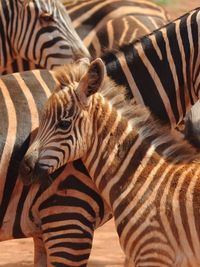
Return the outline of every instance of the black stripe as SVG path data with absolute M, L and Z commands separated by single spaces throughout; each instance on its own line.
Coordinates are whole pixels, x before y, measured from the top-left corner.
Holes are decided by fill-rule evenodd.
M 179 115 L 177 107 L 177 103 L 175 87 L 172 74 L 170 68 L 170 63 L 167 58 L 167 53 L 166 42 L 164 38 L 163 34 L 161 31 L 157 31 L 155 35 L 156 41 L 157 39 L 157 44 L 161 52 L 162 58 L 160 60 L 153 46 L 152 41 L 150 38 L 144 38 L 142 42 L 142 44 L 145 54 L 153 66 L 159 78 L 170 101 L 173 113 L 177 123 L 179 119 Z M 170 31 L 170 33 L 171 37 L 176 36 L 176 32 L 172 31 L 174 30 L 173 26 L 171 29 L 171 25 L 170 23 L 166 29 Z M 155 100 L 154 100 L 151 107 L 152 109 L 152 106 L 156 106 L 155 104 Z M 148 88 L 148 84 L 147 83 L 143 86 Z M 158 90 L 157 89 L 154 83 L 154 90 Z M 156 114 L 159 114 L 158 110 Z M 148 98 L 147 94 L 145 97 Z M 150 78 L 153 80 L 153 77 Z M 163 101 L 160 98 L 161 102 Z
M 61 252 L 56 252 L 50 253 L 50 256 L 52 256 L 66 259 L 73 260 L 73 262 L 77 262 L 88 259 L 89 258 L 89 254 L 88 253 L 80 255 L 77 255 L 75 256 L 71 254 L 66 252 L 67 251 L 59 251 Z M 52 264 L 54 264 L 53 261 Z M 67 265 L 62 265 L 65 266 Z
M 42 78 L 46 84 L 49 90 L 52 92 L 55 90 L 56 85 L 55 80 L 54 80 L 52 75 L 51 72 L 50 72 L 46 70 L 40 70 L 40 74 Z
M 190 103 L 191 101 L 192 105 L 194 104 L 191 92 L 191 80 L 190 65 L 191 61 L 190 63 L 191 56 L 190 45 L 188 36 L 188 32 L 187 23 L 189 14 L 187 14 L 181 18 L 180 25 L 180 31 L 181 39 L 183 46 L 185 58 L 186 72 L 186 79 L 185 90 L 187 90 L 190 98 Z
M 92 237 L 90 233 L 85 231 L 79 226 L 76 224 L 70 225 L 72 224 L 65 226 L 65 230 L 66 230 L 70 233 L 60 234 L 61 233 L 54 235 L 56 234 L 52 235 L 46 239 L 45 238 L 45 243 L 59 239 L 82 239 L 83 237 L 92 240 Z M 75 233 L 73 231 L 74 229 Z M 68 231 L 69 230 L 71 231 Z
M 54 248 L 69 248 L 75 250 L 82 250 L 89 249 L 91 248 L 91 244 L 87 243 L 84 242 L 79 244 L 80 243 L 70 242 L 57 242 L 59 243 L 54 243 L 53 245 L 49 247 L 49 249 Z M 83 236 L 82 237 L 83 239 Z
M 191 25 L 192 37 L 194 49 L 193 55 L 194 57 L 192 72 L 194 75 L 194 72 L 195 64 L 196 64 L 198 59 L 199 43 L 199 36 L 197 17 L 198 13 L 196 11 L 192 16 L 191 21 Z M 196 76 L 193 76 L 194 80 L 195 82 L 197 77 L 196 78 Z M 199 71 L 197 74 L 198 75 Z M 196 72 L 195 74 L 196 75 Z
M 130 70 L 142 97 L 144 102 L 146 106 L 150 107 L 154 114 L 158 115 L 162 119 L 169 121 L 169 118 L 164 105 L 155 84 L 153 79 L 148 70 L 148 69 L 143 63 L 135 47 L 136 46 L 129 45 L 125 46 L 121 49 L 125 56 L 127 63 L 128 66 Z M 154 56 L 158 57 L 153 48 L 152 49 L 152 53 L 154 52 Z M 146 44 L 147 46 L 147 41 Z
M 0 122 L 0 141 L 1 139 L 0 148 L 0 159 L 2 156 L 3 151 L 6 141 L 6 140 L 8 129 L 8 112 L 9 112 L 6 107 L 5 101 L 1 90 L 0 91 L 0 101 L 1 105 L 0 112 L 0 117 L 4 119 L 1 119 Z
M 1 212 L 1 217 L 0 222 L 4 216 L 10 201 L 12 193 L 14 189 L 18 173 L 19 164 L 23 157 L 28 147 L 30 130 L 31 130 L 30 110 L 27 104 L 27 101 L 16 80 L 14 75 L 6 75 L 1 78 L 5 84 L 9 89 L 10 95 L 14 105 L 17 117 L 17 128 L 16 139 L 14 147 L 9 164 L 7 176 L 6 178 L 5 189 L 3 193 L 2 203 L 0 208 Z
M 81 214 L 77 213 L 58 213 L 60 214 L 50 215 L 43 218 L 42 219 L 42 225 L 49 222 L 66 221 L 70 220 L 74 220 L 81 223 L 82 224 L 88 227 L 92 230 L 93 228 L 93 223 L 90 221 L 85 217 Z M 68 226 L 66 225 L 62 225 L 64 226 L 53 227 L 49 227 L 45 230 L 43 230 L 43 233 L 50 233 L 55 231 L 56 232 L 66 230 L 68 229 Z M 84 231 L 84 229 L 81 230 Z
M 128 97 L 132 98 L 133 96 L 133 94 L 131 90 L 125 75 L 121 66 L 118 59 L 118 54 L 113 52 L 108 52 L 103 55 L 102 58 L 106 66 L 107 73 L 110 78 L 115 81 L 118 85 L 122 85 L 126 87 Z
M 29 188 L 25 187 L 24 187 L 18 203 L 16 212 L 14 224 L 13 229 L 13 238 L 20 238 L 25 237 L 25 236 L 21 228 L 21 222 L 22 214 L 24 206 L 25 201 L 27 196 L 28 196 L 29 190 Z
M 29 7 L 28 11 L 28 15 L 27 26 L 28 31 L 25 33 L 28 34 L 29 32 L 29 35 L 28 39 L 26 43 L 25 55 L 27 59 L 29 58 L 28 54 L 29 50 L 30 50 L 29 45 L 33 43 L 32 36 L 33 38 L 34 30 L 35 32 L 37 28 L 36 26 L 38 21 L 39 15 L 39 11 L 37 6 L 35 4 L 34 13 L 31 11 Z M 32 26 L 32 28 L 30 28 L 30 24 L 32 20 L 33 21 Z M 31 49 L 35 50 L 36 49 L 31 47 Z M 31 15 L 32 13 L 32 17 Z M 34 17 L 33 15 L 34 14 Z
M 73 197 L 67 195 L 67 190 L 69 189 L 65 189 L 66 193 L 66 195 L 62 196 L 56 194 L 51 196 L 45 200 L 43 202 L 39 207 L 39 211 L 46 209 L 52 206 L 57 207 L 63 206 L 70 207 L 80 207 L 86 210 L 86 211 L 93 219 L 94 220 L 96 216 L 95 212 L 90 204 L 83 199 L 82 199 L 75 197 L 71 196 Z M 42 219 L 43 224 L 51 222 L 55 220 L 56 222 L 57 220 L 56 214 L 55 216 L 50 215 Z M 75 213 L 71 210 L 69 210 L 69 213 Z M 78 191 L 80 191 L 81 190 L 75 189 Z M 68 210 L 65 211 L 68 213 Z
M 28 71 L 20 74 L 21 77 L 29 89 L 35 101 L 37 112 L 38 110 L 39 116 L 41 116 L 42 111 L 47 100 L 47 98 L 43 88 L 36 76 L 30 71 Z M 47 74 L 49 74 L 49 73 L 46 69 Z

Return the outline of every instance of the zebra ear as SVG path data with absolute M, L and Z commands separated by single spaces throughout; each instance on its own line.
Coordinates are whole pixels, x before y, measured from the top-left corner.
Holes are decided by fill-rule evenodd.
M 105 66 L 105 65 L 101 59 L 99 58 L 98 58 L 91 62 L 91 63 L 86 73 L 81 79 L 79 83 L 79 85 L 76 91 L 76 92 L 79 97 L 80 102 L 81 101 L 83 105 L 87 105 L 88 103 L 88 98 L 95 93 L 100 89 L 104 81 L 106 71 Z

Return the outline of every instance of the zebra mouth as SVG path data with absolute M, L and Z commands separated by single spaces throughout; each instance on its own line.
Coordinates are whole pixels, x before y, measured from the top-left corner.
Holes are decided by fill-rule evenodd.
M 46 166 L 41 164 L 38 161 L 35 165 L 35 167 L 32 174 L 32 183 L 40 183 L 44 182 L 48 179 L 49 175 L 49 167 Z
M 37 161 L 33 169 L 29 166 L 23 162 L 22 163 L 20 166 L 20 171 L 19 169 L 20 177 L 20 178 L 25 186 L 30 186 L 30 185 L 38 183 L 42 183 L 44 180 L 48 179 L 49 175 L 49 168 L 40 164 Z

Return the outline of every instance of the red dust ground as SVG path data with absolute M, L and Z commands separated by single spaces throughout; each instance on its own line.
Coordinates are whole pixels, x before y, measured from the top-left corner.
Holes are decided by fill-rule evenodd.
M 113 221 L 110 221 L 98 230 L 96 231 L 95 236 L 93 249 L 92 254 L 90 258 L 90 262 L 89 267 L 123 267 L 124 257 L 119 245 L 117 236 L 115 232 Z M 31 239 L 22 239 L 20 240 L 15 240 L 3 242 L 0 243 L 0 267 L 33 267 L 33 245 Z M 170 15 L 172 19 L 177 17 L 190 10 L 199 6 L 200 6 L 200 0 L 177 0 L 175 1 L 171 0 L 170 4 L 167 5 L 166 8 Z

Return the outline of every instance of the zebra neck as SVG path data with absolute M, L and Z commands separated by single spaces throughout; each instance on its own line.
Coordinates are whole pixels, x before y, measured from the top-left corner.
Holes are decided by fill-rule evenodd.
M 137 132 L 132 130 L 132 128 L 127 120 L 128 119 L 123 118 L 120 113 L 113 109 L 109 103 L 107 103 L 104 105 L 99 107 L 98 111 L 94 115 L 94 122 L 93 129 L 97 128 L 97 133 L 95 136 L 94 140 L 88 153 L 83 159 L 84 164 L 88 170 L 90 175 L 94 180 L 101 193 L 104 189 L 104 186 L 108 183 L 112 181 L 117 176 L 121 174 L 122 170 L 120 169 L 122 165 L 127 161 L 127 158 L 132 157 L 134 153 L 141 141 Z M 106 200 L 110 205 L 110 199 L 108 195 L 106 196 Z
M 1 9 L 0 18 L 0 73 L 3 73 L 6 68 L 7 64 L 11 64 L 13 60 L 14 52 L 13 48 L 14 42 L 14 38 L 12 41 L 11 33 L 16 39 L 15 33 L 16 35 L 16 28 L 15 30 L 16 24 L 18 28 L 19 26 L 19 19 L 16 13 L 17 13 L 17 2 L 13 1 L 8 2 L 10 1 L 3 0 L 0 4 L 0 11 Z M 12 2 L 13 6 L 10 6 L 9 2 Z
M 199 76 L 200 68 L 199 64 L 200 60 L 199 37 L 200 9 L 193 11 L 144 37 L 132 44 L 122 46 L 119 50 L 108 53 L 103 56 L 104 61 L 106 62 L 107 72 L 110 77 L 115 80 L 117 84 L 125 84 L 129 91 L 129 95 L 134 97 L 136 102 L 150 107 L 154 114 L 163 120 L 168 121 L 174 127 L 183 119 L 187 111 L 197 100 L 197 92 L 199 85 L 200 78 Z
M 146 179 L 150 173 L 154 173 L 154 170 L 161 165 L 170 166 L 174 166 L 175 169 L 186 166 L 195 160 L 199 160 L 196 155 L 195 150 L 186 142 L 176 142 L 170 133 L 170 129 L 161 125 L 151 116 L 149 112 L 144 113 L 137 108 L 132 107 L 133 117 L 129 120 L 121 115 L 118 111 L 111 107 L 111 104 L 106 102 L 98 110 L 94 115 L 93 125 L 93 129 L 97 128 L 97 133 L 87 155 L 83 159 L 84 163 L 101 194 L 114 211 L 113 203 L 119 198 L 123 197 L 123 193 L 135 181 L 140 184 L 145 183 Z M 196 163 L 195 168 L 198 167 Z

